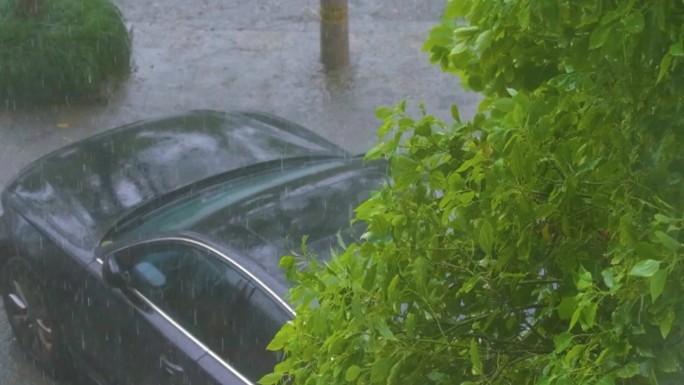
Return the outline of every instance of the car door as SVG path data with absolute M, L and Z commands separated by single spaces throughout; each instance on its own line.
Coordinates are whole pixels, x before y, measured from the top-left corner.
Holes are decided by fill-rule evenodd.
M 118 301 L 98 301 L 108 307 L 113 319 L 117 319 L 106 333 L 109 339 L 100 339 L 99 345 L 112 347 L 119 358 L 112 362 L 101 362 L 99 366 L 109 366 L 109 371 L 117 374 L 111 378 L 116 383 L 145 384 L 240 384 L 254 382 L 271 371 L 281 357 L 276 353 L 267 351 L 266 347 L 279 328 L 291 318 L 291 314 L 279 299 L 249 272 L 230 258 L 212 248 L 195 241 L 184 239 L 167 239 L 142 243 L 122 249 L 105 257 L 105 265 L 113 263 L 126 281 L 125 287 L 114 291 L 121 295 Z M 116 308 L 115 302 L 123 307 Z
M 163 252 L 171 254 L 175 245 L 163 242 L 159 243 L 147 243 L 123 249 L 105 257 L 115 262 L 120 261 L 129 268 L 120 274 L 131 278 L 131 285 L 115 288 L 102 278 L 103 260 L 99 259 L 88 266 L 89 272 L 79 280 L 81 285 L 77 293 L 79 305 L 72 312 L 69 332 L 66 336 L 84 368 L 98 383 L 116 385 L 219 384 L 207 375 L 197 362 L 206 354 L 206 349 L 190 335 L 184 331 L 154 303 L 137 290 L 151 292 L 156 289 L 155 277 L 148 277 L 152 282 L 141 282 L 136 261 L 143 263 L 148 258 L 154 258 Z

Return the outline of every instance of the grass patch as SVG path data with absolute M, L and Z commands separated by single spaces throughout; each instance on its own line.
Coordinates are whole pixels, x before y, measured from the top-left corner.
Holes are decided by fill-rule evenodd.
M 0 101 L 7 106 L 54 102 L 75 102 L 92 100 L 101 97 L 104 88 L 125 77 L 130 71 L 131 41 L 119 9 L 108 0 L 43 0 L 41 8 L 34 14 L 26 14 L 17 7 L 17 0 L 0 0 Z

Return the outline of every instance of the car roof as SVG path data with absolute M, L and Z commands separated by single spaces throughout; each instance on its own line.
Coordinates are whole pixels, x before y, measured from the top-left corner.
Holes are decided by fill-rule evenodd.
M 94 250 L 105 233 L 126 213 L 184 186 L 191 185 L 216 175 L 251 165 L 275 160 L 306 156 L 347 156 L 346 152 L 300 126 L 269 115 L 250 112 L 191 111 L 187 113 L 167 118 L 140 122 L 117 128 L 73 144 L 52 153 L 30 165 L 9 184 L 3 195 L 3 201 L 53 236 L 83 250 Z

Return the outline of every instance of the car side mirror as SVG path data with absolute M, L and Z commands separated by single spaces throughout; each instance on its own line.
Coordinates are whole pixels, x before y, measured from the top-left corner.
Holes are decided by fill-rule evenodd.
M 103 278 L 106 283 L 111 286 L 115 288 L 121 289 L 129 285 L 130 279 L 128 272 L 122 270 L 119 265 L 114 256 L 110 254 L 105 257 L 103 261 L 102 272 Z

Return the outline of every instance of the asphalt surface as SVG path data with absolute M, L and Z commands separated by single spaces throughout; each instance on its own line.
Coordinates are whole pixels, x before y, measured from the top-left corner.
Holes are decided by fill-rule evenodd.
M 121 89 L 105 104 L 82 106 L 56 106 L 18 110 L 0 106 L 0 188 L 25 165 L 50 151 L 82 138 L 132 121 L 171 114 L 190 109 L 256 109 L 276 114 L 302 124 L 352 152 L 362 153 L 375 143 L 378 124 L 373 112 L 379 105 L 393 105 L 407 97 L 414 104 L 424 102 L 430 112 L 447 120 L 451 104 L 458 104 L 463 117 L 472 116 L 477 106 L 478 97 L 461 89 L 458 79 L 444 74 L 429 62 L 421 47 L 429 29 L 440 19 L 445 0 L 349 0 L 350 26 L 351 68 L 344 73 L 326 74 L 319 62 L 319 35 L 318 0 L 169 0 L 159 1 L 115 0 L 129 23 L 134 37 L 134 72 Z M 47 385 L 56 383 L 27 361 L 14 343 L 2 309 L 0 312 L 0 385 Z

